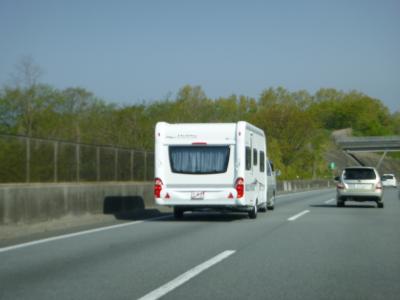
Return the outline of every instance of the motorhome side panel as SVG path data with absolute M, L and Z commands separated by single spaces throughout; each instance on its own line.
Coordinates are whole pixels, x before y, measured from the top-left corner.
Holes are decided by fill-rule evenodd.
M 249 205 L 256 205 L 265 207 L 266 203 L 266 190 L 267 186 L 266 182 L 265 165 L 265 159 L 261 158 L 261 156 L 265 156 L 266 150 L 265 135 L 261 130 L 247 123 L 246 123 L 245 146 L 245 172 L 246 194 L 245 192 L 246 202 Z

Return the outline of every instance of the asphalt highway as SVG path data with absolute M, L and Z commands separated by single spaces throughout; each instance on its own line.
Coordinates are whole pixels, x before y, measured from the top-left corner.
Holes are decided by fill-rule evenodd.
M 257 219 L 251 221 L 246 214 L 195 213 L 185 214 L 184 220 L 176 221 L 171 215 L 140 221 L 125 221 L 111 226 L 43 239 L 0 248 L 0 299 L 192 299 L 400 299 L 400 202 L 398 189 L 385 189 L 385 209 L 376 208 L 376 203 L 347 203 L 345 208 L 337 208 L 334 201 L 335 190 L 325 190 L 284 195 L 277 197 L 275 211 L 259 213 Z

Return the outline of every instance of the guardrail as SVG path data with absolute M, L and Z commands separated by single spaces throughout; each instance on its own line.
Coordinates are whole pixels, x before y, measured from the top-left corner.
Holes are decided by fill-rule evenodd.
M 0 183 L 65 182 L 89 182 L 112 181 L 141 181 L 152 180 L 154 176 L 154 153 L 147 151 L 108 145 L 95 145 L 56 140 L 45 139 L 22 136 L 0 134 Z

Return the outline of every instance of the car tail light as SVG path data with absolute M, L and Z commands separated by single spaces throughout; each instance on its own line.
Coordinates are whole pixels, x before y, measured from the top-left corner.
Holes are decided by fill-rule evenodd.
M 155 178 L 154 187 L 154 194 L 155 198 L 160 198 L 160 196 L 162 188 L 163 183 L 161 179 L 159 178 Z
M 236 180 L 235 187 L 235 188 L 237 192 L 237 198 L 242 198 L 244 195 L 244 180 L 243 178 L 239 178 Z
M 345 189 L 345 185 L 342 183 L 338 183 L 337 185 L 337 189 Z
M 382 185 L 381 182 L 379 182 L 375 185 L 377 186 L 375 187 L 377 190 L 382 189 Z

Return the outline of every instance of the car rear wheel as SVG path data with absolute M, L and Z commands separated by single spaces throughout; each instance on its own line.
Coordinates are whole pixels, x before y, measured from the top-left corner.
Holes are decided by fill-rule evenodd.
M 344 207 L 345 205 L 343 200 L 337 199 L 337 207 Z
M 384 208 L 384 203 L 382 202 L 377 202 L 378 209 L 379 208 Z

